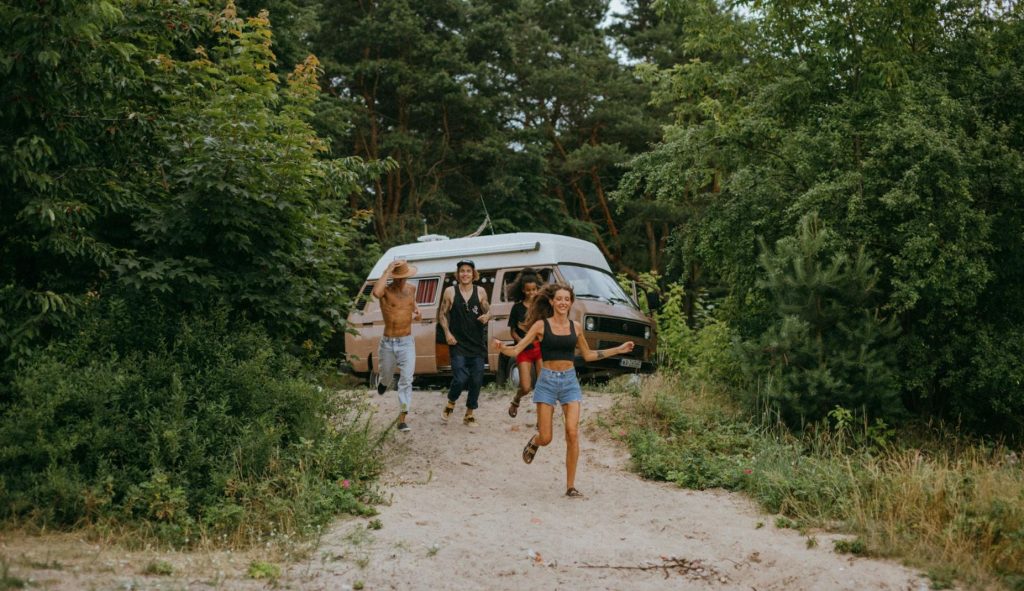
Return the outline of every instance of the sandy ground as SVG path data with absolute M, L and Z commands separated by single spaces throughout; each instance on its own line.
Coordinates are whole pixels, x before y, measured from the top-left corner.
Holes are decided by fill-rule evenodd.
M 129 552 L 68 536 L 12 536 L 0 541 L 0 552 L 11 573 L 39 589 L 258 589 L 272 587 L 303 590 L 374 589 L 561 589 L 882 590 L 925 591 L 930 585 L 919 573 L 892 562 L 834 554 L 833 535 L 814 533 L 818 545 L 808 548 L 808 538 L 790 529 L 776 529 L 773 516 L 764 514 L 742 496 L 718 491 L 688 491 L 669 484 L 644 481 L 628 471 L 628 452 L 596 425 L 598 415 L 613 406 L 616 394 L 588 392 L 582 415 L 581 459 L 576 484 L 586 498 L 564 498 L 564 442 L 560 412 L 556 412 L 554 441 L 528 466 L 520 460 L 521 449 L 535 428 L 535 410 L 526 403 L 515 420 L 506 415 L 507 393 L 491 390 L 482 394 L 477 428 L 463 426 L 461 403 L 448 426 L 440 420 L 443 392 L 415 391 L 410 433 L 397 433 L 388 452 L 392 459 L 383 482 L 388 499 L 375 518 L 343 518 L 296 558 L 268 557 L 282 566 L 282 576 L 274 583 L 246 578 L 247 564 L 261 557 L 261 548 L 244 553 L 189 553 Z M 381 396 L 368 392 L 382 422 L 398 413 L 394 392 Z M 143 567 L 153 560 L 165 560 L 175 567 L 172 576 L 145 576 Z

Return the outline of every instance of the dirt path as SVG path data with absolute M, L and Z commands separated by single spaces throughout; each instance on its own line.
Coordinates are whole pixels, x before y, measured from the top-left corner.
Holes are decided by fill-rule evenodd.
M 763 514 L 741 496 L 717 491 L 697 492 L 643 480 L 628 471 L 628 453 L 596 425 L 597 415 L 613 406 L 615 394 L 588 393 L 583 409 L 580 465 L 576 485 L 587 496 L 580 500 L 564 498 L 564 449 L 560 413 L 556 412 L 555 441 L 526 466 L 520 459 L 520 451 L 534 429 L 535 411 L 526 403 L 516 420 L 506 416 L 506 393 L 490 391 L 482 394 L 478 428 L 461 424 L 461 406 L 448 426 L 439 419 L 444 394 L 437 391 L 416 391 L 410 433 L 397 433 L 390 454 L 394 459 L 383 480 L 390 499 L 376 518 L 342 518 L 302 558 L 285 563 L 276 587 L 300 590 L 381 589 L 566 589 L 877 590 L 925 591 L 929 582 L 918 573 L 890 562 L 837 555 L 832 550 L 832 536 L 816 533 L 817 547 L 807 548 L 807 539 L 794 531 L 775 528 L 773 516 Z M 247 565 L 261 552 L 169 554 L 124 551 L 71 537 L 14 537 L 0 542 L 10 572 L 42 589 L 266 589 L 267 582 L 246 578 Z M 369 394 L 382 422 L 397 414 L 397 398 L 391 391 L 383 397 Z M 174 566 L 174 576 L 146 576 L 145 564 L 164 559 Z
M 664 589 L 811 590 L 846 589 L 927 590 L 927 580 L 898 564 L 834 554 L 830 535 L 817 535 L 818 547 L 807 549 L 807 538 L 791 530 L 775 529 L 773 516 L 762 514 L 742 496 L 718 491 L 696 492 L 661 483 L 648 482 L 627 471 L 628 453 L 595 425 L 597 415 L 614 404 L 614 395 L 588 393 L 583 410 L 580 465 L 576 485 L 587 496 L 580 501 L 564 498 L 564 443 L 560 413 L 556 411 L 555 442 L 540 451 L 532 466 L 520 461 L 520 451 L 535 427 L 535 410 L 525 403 L 517 419 L 507 417 L 505 393 L 484 393 L 477 415 L 482 425 L 472 429 L 461 424 L 461 407 L 448 426 L 440 422 L 443 393 L 429 391 L 415 393 L 410 433 L 397 434 L 403 452 L 384 479 L 393 501 L 380 509 L 380 530 L 362 530 L 362 523 L 341 523 L 322 541 L 325 554 L 346 557 L 332 564 L 323 562 L 291 583 L 302 589 L 336 589 L 362 581 L 367 589 Z M 398 411 L 393 392 L 375 400 L 384 418 Z

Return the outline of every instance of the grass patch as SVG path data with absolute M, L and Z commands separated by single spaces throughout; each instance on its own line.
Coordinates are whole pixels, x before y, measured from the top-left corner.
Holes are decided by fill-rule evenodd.
M 280 567 L 272 563 L 264 561 L 252 561 L 248 566 L 247 574 L 250 578 L 259 580 L 263 579 L 267 579 L 271 581 L 275 581 L 280 577 L 281 573 Z
M 161 560 L 152 560 L 144 568 L 142 572 L 146 575 L 159 576 L 171 576 L 174 572 L 174 568 L 169 562 Z
M 871 425 L 853 420 L 809 426 L 799 437 L 777 424 L 756 424 L 731 404 L 726 396 L 704 389 L 691 390 L 664 378 L 650 383 L 638 397 L 623 397 L 610 420 L 609 428 L 629 445 L 636 471 L 648 478 L 668 481 L 693 489 L 720 488 L 746 492 L 770 512 L 779 514 L 776 527 L 823 528 L 858 536 L 853 542 L 837 543 L 836 551 L 899 557 L 929 572 L 937 584 L 955 575 L 972 585 L 1024 589 L 1019 581 L 1024 568 L 1024 474 L 1018 461 L 1019 453 L 999 445 L 974 442 L 932 426 L 898 433 L 884 425 Z
M 859 538 L 856 538 L 852 540 L 835 540 L 833 543 L 835 553 L 846 554 L 851 554 L 861 556 L 868 554 L 868 549 L 863 540 Z
M 12 589 L 23 589 L 27 587 L 27 582 L 20 578 L 10 574 L 8 562 L 0 558 L 0 591 L 4 591 Z

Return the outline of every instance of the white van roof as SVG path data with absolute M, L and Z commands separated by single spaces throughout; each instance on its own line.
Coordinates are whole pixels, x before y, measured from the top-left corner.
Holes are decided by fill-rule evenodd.
M 379 259 L 369 274 L 370 281 L 379 278 L 391 260 L 403 258 L 417 267 L 419 276 L 455 272 L 456 263 L 464 258 L 473 260 L 478 271 L 508 267 L 545 266 L 560 263 L 577 263 L 611 272 L 610 267 L 597 246 L 587 241 L 561 235 L 542 233 L 512 233 L 506 234 L 412 243 L 392 247 Z

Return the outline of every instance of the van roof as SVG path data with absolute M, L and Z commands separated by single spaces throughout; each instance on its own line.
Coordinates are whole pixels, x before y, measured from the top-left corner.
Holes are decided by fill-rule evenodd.
M 610 267 L 599 249 L 592 243 L 575 238 L 554 234 L 524 232 L 414 243 L 395 246 L 386 251 L 374 266 L 369 275 L 370 280 L 379 278 L 390 261 L 402 257 L 418 268 L 418 276 L 454 272 L 456 263 L 462 259 L 473 259 L 477 270 L 486 270 L 506 267 L 541 266 L 562 263 L 578 263 L 611 272 Z

